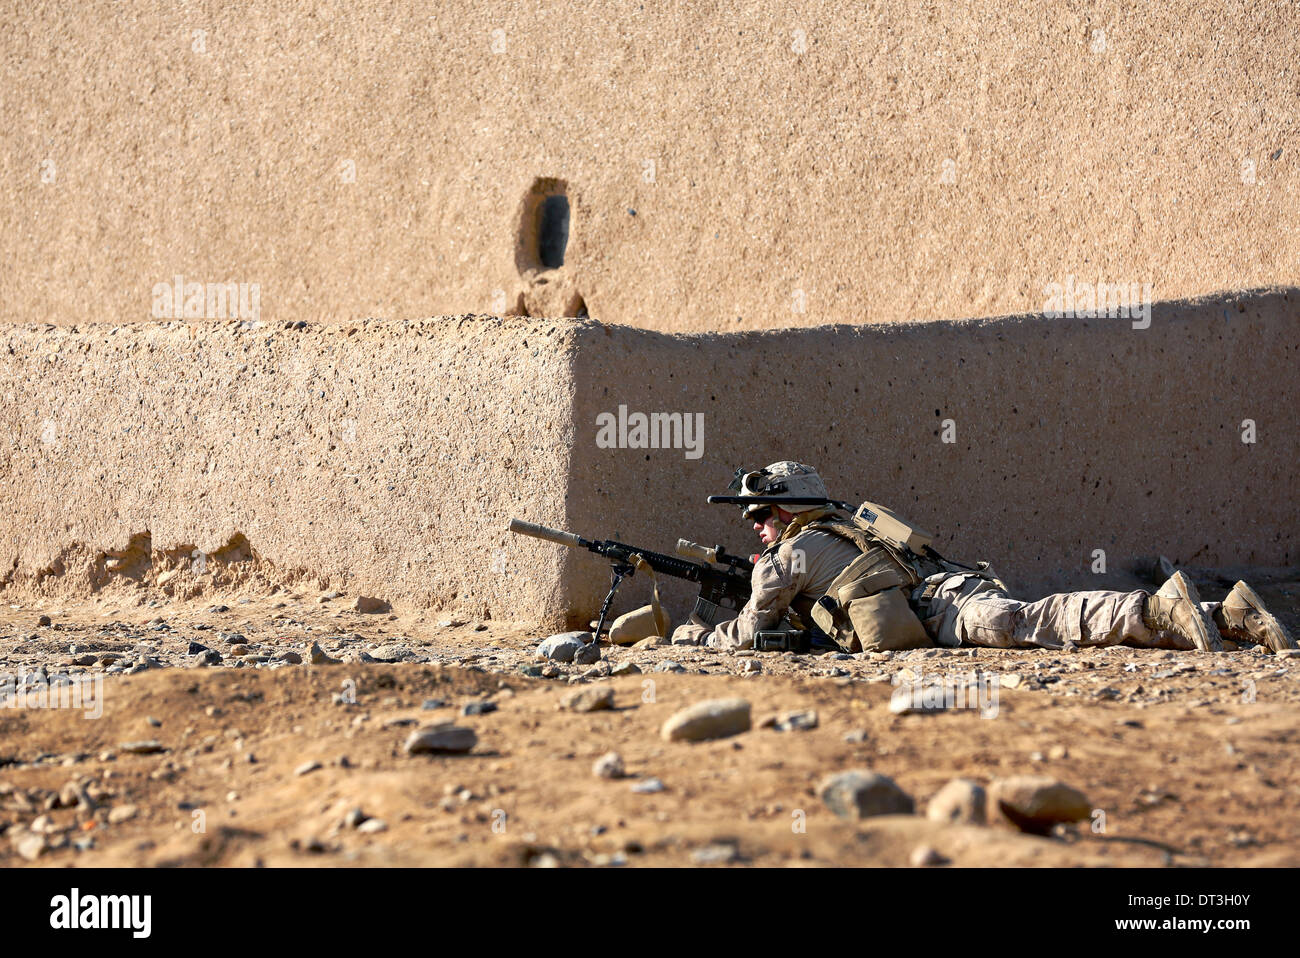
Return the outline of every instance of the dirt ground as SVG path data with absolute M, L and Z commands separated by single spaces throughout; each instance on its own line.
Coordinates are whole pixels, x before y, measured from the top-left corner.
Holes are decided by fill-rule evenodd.
M 0 607 L 0 668 L 22 685 L 40 666 L 57 685 L 58 675 L 101 677 L 99 697 L 76 708 L 0 707 L 0 862 L 9 865 L 807 865 L 908 865 L 921 845 L 955 865 L 1300 865 L 1300 764 L 1294 761 L 1300 700 L 1300 658 L 1247 650 L 1210 654 L 1116 648 L 1059 653 L 959 649 L 868 655 L 733 654 L 691 647 L 606 648 L 595 666 L 543 662 L 536 654 L 538 634 L 500 623 L 461 621 L 436 612 L 358 613 L 349 597 L 282 591 L 180 600 L 142 590 L 81 601 L 10 602 Z M 928 821 L 925 804 L 948 780 L 962 776 L 983 783 L 1022 773 L 1055 777 L 1085 793 L 1093 818 L 1040 838 L 1002 826 L 951 825 Z M 916 802 L 917 814 L 842 820 L 817 796 L 823 778 L 853 768 L 890 775 Z M 894 715 L 890 695 L 905 669 L 912 677 L 974 673 L 999 680 L 992 708 Z M 665 741 L 659 730 L 671 714 L 703 700 L 740 696 L 752 704 L 753 728 L 733 737 L 695 743 Z M 474 730 L 478 741 L 466 755 L 408 755 L 402 745 L 414 728 L 450 721 Z M 559 707 L 572 685 L 611 687 L 614 709 L 582 713 Z M 792 732 L 763 727 L 764 718 L 788 710 L 816 710 L 817 727 Z M 1270 584 L 1265 599 L 1294 614 L 1300 581 Z M 598 778 L 592 764 L 611 749 L 623 756 L 626 778 Z M 202 666 L 191 641 L 218 651 L 221 663 Z M 310 664 L 313 641 L 339 664 Z M 661 790 L 635 791 L 656 778 Z M 305 664 L 280 660 L 293 651 Z

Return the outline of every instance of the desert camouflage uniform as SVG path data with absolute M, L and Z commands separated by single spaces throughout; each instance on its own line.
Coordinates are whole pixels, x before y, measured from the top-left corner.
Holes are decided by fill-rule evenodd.
M 1194 650 L 1193 642 L 1173 632 L 1153 632 L 1143 622 L 1143 608 L 1148 592 L 1091 591 L 1055 594 L 1031 603 L 1012 599 L 1000 583 L 973 575 L 960 574 L 946 577 L 928 605 L 928 617 L 923 620 L 926 630 L 940 646 L 970 645 L 1002 648 L 1031 647 L 1060 650 L 1067 641 L 1079 647 L 1119 645 Z M 1220 603 L 1201 603 L 1210 615 Z
M 672 640 L 675 644 L 697 644 L 726 649 L 747 649 L 753 647 L 755 632 L 777 627 L 786 610 L 792 609 L 809 623 L 812 604 L 824 594 L 839 573 L 860 554 L 858 548 L 843 538 L 824 531 L 790 529 L 794 534 L 769 546 L 756 561 L 751 577 L 752 595 L 737 617 L 723 622 L 712 629 L 694 616 L 674 632 Z

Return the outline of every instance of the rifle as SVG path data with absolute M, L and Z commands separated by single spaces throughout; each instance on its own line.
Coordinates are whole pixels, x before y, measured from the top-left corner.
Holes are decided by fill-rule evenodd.
M 737 615 L 747 602 L 751 593 L 752 561 L 727 553 L 721 545 L 707 548 L 679 538 L 676 550 L 679 555 L 704 560 L 699 562 L 655 552 L 611 540 L 588 540 L 575 534 L 553 529 L 514 518 L 510 521 L 509 531 L 577 549 L 585 549 L 610 560 L 612 567 L 612 585 L 602 605 L 595 633 L 595 641 L 599 642 L 609 608 L 622 581 L 635 573 L 634 557 L 638 557 L 657 573 L 699 584 L 700 590 L 693 613 L 710 626 Z

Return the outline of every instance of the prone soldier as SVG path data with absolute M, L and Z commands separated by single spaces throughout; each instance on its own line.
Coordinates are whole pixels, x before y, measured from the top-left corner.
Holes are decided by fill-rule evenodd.
M 847 651 L 917 648 L 926 645 L 1061 649 L 1070 644 L 1080 647 L 1116 645 L 1209 651 L 1223 650 L 1222 638 L 1263 645 L 1276 652 L 1297 647 L 1294 639 L 1248 584 L 1238 581 L 1222 602 L 1202 602 L 1192 581 L 1177 571 L 1153 594 L 1140 590 L 1122 592 L 1101 590 L 1056 594 L 1031 603 L 1013 599 L 987 562 L 971 568 L 944 559 L 928 547 L 928 536 L 907 541 L 908 526 L 889 516 L 903 530 L 899 536 L 880 535 L 829 500 L 823 480 L 811 466 L 783 460 L 751 473 L 736 472 L 741 498 L 814 500 L 809 502 L 747 504 L 743 512 L 765 547 L 753 566 L 751 597 L 736 617 L 709 626 L 694 616 L 673 632 L 673 643 L 746 650 L 771 631 L 808 631 Z

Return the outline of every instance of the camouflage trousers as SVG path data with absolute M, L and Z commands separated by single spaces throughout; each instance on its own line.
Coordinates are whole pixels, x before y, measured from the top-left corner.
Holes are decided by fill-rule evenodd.
M 1063 649 L 1067 641 L 1078 647 L 1121 645 L 1193 651 L 1194 645 L 1183 637 L 1167 632 L 1153 632 L 1143 622 L 1142 611 L 1147 592 L 1090 591 L 1055 594 L 1031 603 L 1012 599 L 1000 583 L 976 576 L 963 574 L 946 577 L 927 606 L 928 615 L 923 621 L 929 635 L 941 646 L 953 647 L 965 645 L 1006 648 L 1029 647 Z M 1210 614 L 1220 603 L 1202 603 Z

